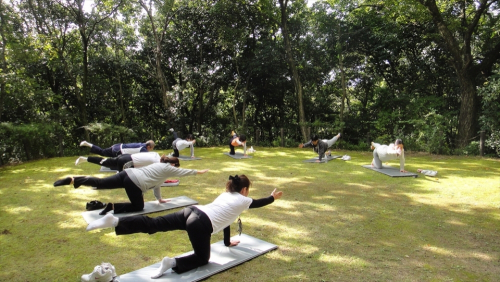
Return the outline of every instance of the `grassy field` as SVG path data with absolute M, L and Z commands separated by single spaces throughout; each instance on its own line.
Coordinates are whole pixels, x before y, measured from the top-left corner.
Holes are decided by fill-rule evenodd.
M 208 281 L 500 281 L 500 160 L 475 157 L 440 156 L 406 152 L 407 170 L 414 172 L 419 168 L 437 170 L 437 177 L 393 178 L 360 167 L 371 162 L 371 152 L 333 151 L 338 155 L 350 154 L 352 161 L 333 160 L 327 163 L 304 163 L 303 160 L 314 157 L 313 152 L 306 149 L 258 148 L 252 159 L 234 160 L 222 154 L 227 148 L 196 148 L 196 155 L 204 159 L 199 161 L 181 162 L 181 168 L 210 169 L 206 174 L 182 178 L 180 186 L 161 189 L 164 198 L 185 195 L 205 205 L 222 192 L 229 174 L 246 174 L 253 182 L 249 196 L 256 198 L 268 196 L 275 187 L 284 192 L 283 198 L 269 206 L 244 212 L 241 217 L 244 225 L 243 233 L 278 245 L 278 249 L 231 269 L 211 277 Z M 103 202 L 128 200 L 124 189 L 98 191 L 83 187 L 74 190 L 71 186 L 53 187 L 53 181 L 66 176 L 81 175 L 108 176 L 95 165 L 87 162 L 75 167 L 76 156 L 29 162 L 0 168 L 0 281 L 79 281 L 82 274 L 91 272 L 94 266 L 102 262 L 112 262 L 120 275 L 158 262 L 165 256 L 175 256 L 192 250 L 187 235 L 182 231 L 166 233 L 116 236 L 113 229 L 85 232 L 86 224 L 81 215 L 87 202 L 96 199 Z M 222 232 L 212 236 L 212 242 L 222 240 Z M 151 191 L 145 195 L 147 201 L 155 200 Z M 232 224 L 232 236 L 236 231 L 236 224 Z M 173 212 L 168 211 L 151 216 Z

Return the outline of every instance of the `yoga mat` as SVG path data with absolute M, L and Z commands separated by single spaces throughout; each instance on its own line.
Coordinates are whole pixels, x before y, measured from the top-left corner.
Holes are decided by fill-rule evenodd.
M 198 157 L 192 158 L 189 156 L 180 155 L 178 158 L 178 159 L 186 161 L 196 160 L 200 160 L 203 159 Z
M 400 172 L 399 168 L 395 168 L 390 166 L 385 165 L 384 164 L 382 169 L 380 169 L 373 167 L 370 165 L 363 165 L 364 168 L 370 169 L 383 174 L 387 175 L 391 177 L 414 177 L 414 178 L 418 177 L 418 174 L 410 172 L 404 172 L 406 173 Z
M 266 242 L 245 234 L 241 234 L 241 236 L 235 236 L 231 238 L 241 242 L 235 247 L 225 247 L 222 240 L 211 245 L 211 256 L 208 264 L 184 273 L 178 274 L 169 269 L 160 277 L 156 279 L 150 279 L 151 275 L 160 267 L 160 262 L 146 267 L 117 277 L 120 282 L 162 281 L 190 282 L 203 280 L 213 275 L 243 263 L 277 248 L 276 245 Z M 192 254 L 192 251 L 180 256 Z
M 336 155 L 332 156 L 327 156 L 326 161 L 324 157 L 321 162 L 322 163 L 324 163 L 331 160 L 338 158 L 342 157 L 341 156 L 337 156 Z M 315 158 L 306 160 L 303 161 L 309 163 L 314 163 L 320 158 L 318 157 Z
M 232 155 L 228 153 L 223 153 L 223 154 L 235 159 L 243 159 L 252 158 L 252 156 L 245 156 L 241 153 L 235 153 L 235 155 Z
M 117 172 L 117 170 L 114 170 L 107 167 L 101 166 L 100 171 L 101 172 Z
M 158 203 L 158 201 L 152 201 L 146 202 L 143 210 L 138 212 L 124 213 L 116 214 L 115 217 L 123 217 L 157 212 L 187 206 L 198 204 L 198 202 L 186 196 L 181 196 L 174 198 L 170 198 L 170 201 L 166 203 Z M 86 222 L 89 223 L 104 216 L 99 214 L 103 209 L 98 210 L 88 211 L 83 212 L 82 215 Z

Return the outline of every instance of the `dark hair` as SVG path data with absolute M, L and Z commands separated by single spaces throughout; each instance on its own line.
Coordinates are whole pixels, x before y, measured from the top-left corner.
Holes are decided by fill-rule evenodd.
M 243 134 L 242 133 L 239 137 L 239 141 L 243 142 L 246 141 L 246 136 Z
M 244 175 L 237 175 L 233 176 L 229 176 L 229 180 L 226 184 L 226 191 L 231 192 L 239 192 L 245 187 L 249 188 L 251 184 L 250 180 Z
M 171 157 L 163 155 L 160 159 L 160 162 L 163 163 L 167 163 L 174 164 L 175 167 L 179 167 L 180 165 L 179 159 L 176 157 Z
M 187 134 L 185 139 L 188 140 L 194 140 L 194 136 L 191 134 Z
M 395 144 L 396 145 L 401 145 L 399 144 L 404 145 L 402 140 L 401 139 L 396 139 Z
M 311 140 L 313 141 L 317 141 L 319 139 L 317 135 L 316 134 L 312 134 L 314 135 L 311 135 Z

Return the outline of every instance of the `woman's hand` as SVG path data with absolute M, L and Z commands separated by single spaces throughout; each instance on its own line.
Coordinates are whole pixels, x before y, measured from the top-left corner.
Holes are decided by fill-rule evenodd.
M 300 148 L 303 148 L 304 146 L 304 144 L 302 143 L 301 144 L 300 143 L 298 147 Z
M 236 246 L 241 242 L 238 240 L 231 240 L 230 243 L 229 247 Z
M 409 172 L 407 171 L 403 169 L 404 170 L 400 170 L 400 172 L 407 173 L 405 172 Z
M 160 198 L 159 203 L 166 203 L 170 201 L 169 199 L 161 199 Z
M 197 171 L 197 174 L 201 174 L 205 173 L 209 171 L 209 169 L 203 169 L 205 170 Z
M 271 194 L 274 198 L 276 200 L 281 198 L 283 193 L 282 191 L 276 192 L 276 190 L 275 188 Z

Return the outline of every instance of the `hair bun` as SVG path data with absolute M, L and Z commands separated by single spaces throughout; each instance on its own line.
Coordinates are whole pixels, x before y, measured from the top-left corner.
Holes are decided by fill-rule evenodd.
M 234 177 L 230 175 L 229 178 L 229 180 L 232 180 L 233 184 L 237 185 L 238 184 L 240 183 L 241 179 L 238 175 L 235 175 Z

